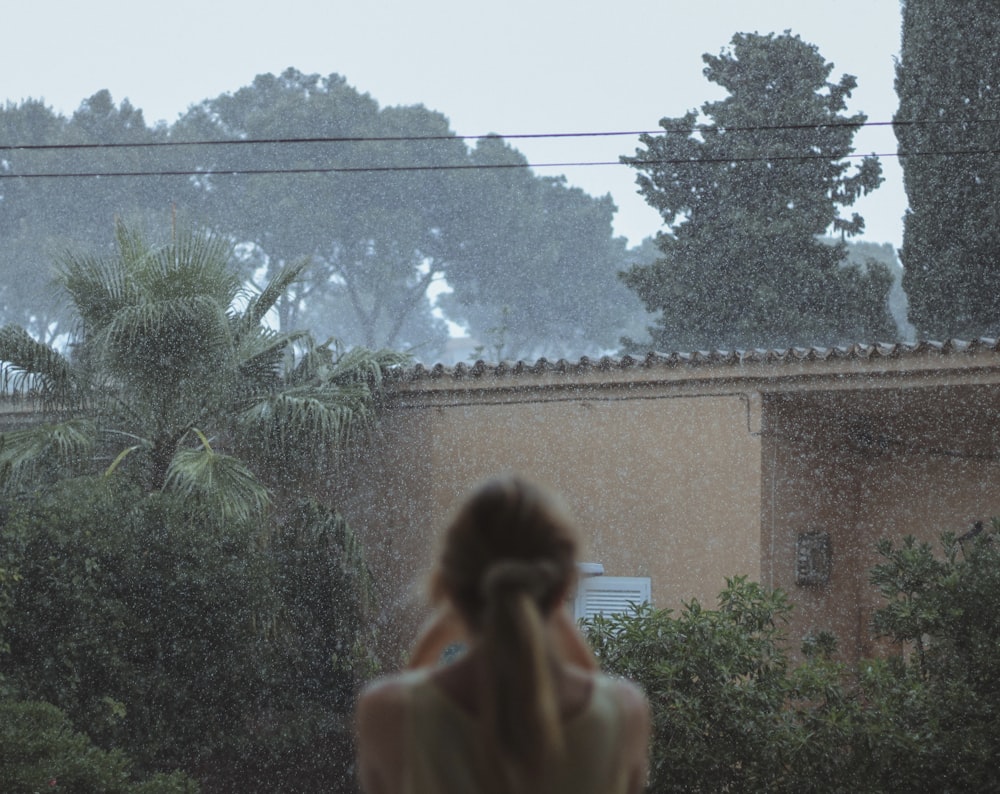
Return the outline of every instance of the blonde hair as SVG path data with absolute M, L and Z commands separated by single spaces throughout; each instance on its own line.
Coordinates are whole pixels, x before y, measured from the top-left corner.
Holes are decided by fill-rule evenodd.
M 562 601 L 575 580 L 577 542 L 575 532 L 552 496 L 520 477 L 506 476 L 485 482 L 463 503 L 445 533 L 440 563 L 432 581 L 436 596 L 447 596 L 480 641 L 490 682 L 479 691 L 485 750 L 505 782 L 504 789 L 515 790 L 537 778 L 548 762 L 562 754 L 563 734 L 557 695 L 552 678 L 549 646 L 545 631 L 545 619 Z

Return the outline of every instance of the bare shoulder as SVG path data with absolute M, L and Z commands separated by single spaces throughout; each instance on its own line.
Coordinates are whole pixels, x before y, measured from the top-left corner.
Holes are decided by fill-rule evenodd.
M 378 748 L 402 739 L 409 691 L 413 683 L 406 675 L 389 677 L 377 680 L 367 685 L 359 697 L 356 716 L 359 742 L 363 751 L 367 747 Z
M 649 710 L 648 700 L 640 687 L 630 680 L 623 678 L 612 678 L 612 685 L 615 698 L 623 710 L 627 717 L 631 717 L 648 720 Z
M 356 715 L 358 747 L 358 769 L 363 789 L 374 794 L 399 791 L 399 775 L 405 753 L 405 732 L 408 695 L 412 683 L 407 676 L 396 676 L 375 681 L 367 686 L 360 695 Z

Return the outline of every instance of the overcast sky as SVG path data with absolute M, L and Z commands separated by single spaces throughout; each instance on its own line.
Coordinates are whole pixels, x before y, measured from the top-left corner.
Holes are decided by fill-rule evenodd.
M 832 81 L 849 72 L 859 79 L 847 111 L 867 113 L 870 121 L 890 121 L 897 105 L 893 82 L 900 28 L 898 0 L 526 0 L 486 3 L 451 0 L 169 0 L 11 0 L 4 9 L 4 42 L 0 50 L 1 98 L 14 102 L 36 97 L 68 116 L 84 99 L 102 88 L 142 109 L 148 122 L 173 121 L 193 103 L 247 86 L 258 73 L 278 73 L 291 66 L 305 73 L 338 74 L 383 105 L 422 104 L 449 117 L 453 131 L 461 135 L 629 131 L 656 129 L 659 118 L 678 116 L 722 94 L 702 76 L 702 53 L 718 53 L 736 32 L 780 33 L 787 28 L 814 45 L 834 67 Z M 565 173 L 569 182 L 595 195 L 611 194 L 619 208 L 615 229 L 635 243 L 660 228 L 660 218 L 635 194 L 634 173 L 623 165 L 537 170 L 541 174 Z M 613 161 L 636 150 L 635 137 L 512 141 L 533 163 Z M 901 244 L 901 220 L 906 204 L 897 160 L 882 158 L 886 184 L 854 207 L 866 217 L 868 241 Z M 892 153 L 897 148 L 890 127 L 865 129 L 856 137 L 857 153 Z

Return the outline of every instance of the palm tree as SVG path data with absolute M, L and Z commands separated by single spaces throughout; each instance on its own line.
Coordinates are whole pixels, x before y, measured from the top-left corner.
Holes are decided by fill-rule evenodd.
M 0 484 L 9 489 L 22 487 L 39 477 L 97 471 L 133 478 L 148 491 L 176 491 L 228 518 L 245 519 L 262 514 L 271 497 L 265 483 L 275 484 L 297 472 L 322 471 L 372 426 L 386 370 L 404 363 L 406 356 L 389 351 L 343 350 L 332 341 L 319 346 L 307 332 L 278 333 L 264 323 L 267 314 L 307 265 L 303 263 L 285 269 L 261 290 L 248 289 L 233 267 L 232 247 L 219 236 L 197 232 L 177 236 L 168 244 L 154 247 L 144 236 L 119 221 L 114 253 L 106 257 L 70 254 L 62 262 L 59 281 L 79 320 L 65 352 L 36 341 L 20 326 L 0 328 L 0 375 L 7 390 L 38 398 L 45 423 L 0 434 Z

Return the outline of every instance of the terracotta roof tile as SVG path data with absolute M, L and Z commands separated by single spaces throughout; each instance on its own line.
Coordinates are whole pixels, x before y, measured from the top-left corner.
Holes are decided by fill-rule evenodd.
M 533 363 L 524 361 L 504 361 L 494 364 L 479 360 L 472 364 L 459 363 L 449 367 L 439 363 L 428 368 L 421 364 L 397 370 L 390 376 L 399 381 L 416 381 L 449 379 L 516 378 L 523 375 L 560 374 L 579 374 L 591 371 L 604 371 L 685 367 L 729 367 L 747 364 L 777 364 L 835 360 L 871 361 L 940 355 L 945 356 L 965 353 L 1000 352 L 1000 340 L 983 337 L 968 341 L 953 339 L 944 341 L 924 340 L 908 343 L 859 343 L 848 346 L 818 347 L 801 347 L 737 350 L 710 350 L 662 353 L 652 351 L 639 358 L 627 354 L 620 357 L 603 356 L 596 360 L 584 356 L 574 362 L 561 359 L 552 361 L 542 356 Z

